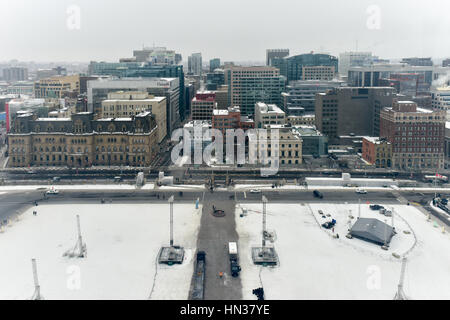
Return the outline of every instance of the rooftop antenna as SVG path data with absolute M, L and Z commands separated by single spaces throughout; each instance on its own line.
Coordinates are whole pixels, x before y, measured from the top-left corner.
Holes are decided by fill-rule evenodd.
M 173 247 L 173 213 L 173 208 L 174 196 L 172 195 L 168 200 L 168 201 L 170 205 L 170 247 Z
M 33 275 L 35 290 L 33 295 L 31 299 L 34 300 L 42 300 L 42 298 L 40 292 L 40 287 L 38 279 L 36 259 L 33 258 L 32 261 L 32 267 Z
M 358 199 L 358 220 L 360 218 L 361 214 L 361 199 Z
M 84 241 L 82 239 L 80 223 L 80 218 L 78 214 L 76 217 L 77 223 L 77 227 L 78 237 L 77 242 L 74 247 L 73 249 L 66 251 L 63 255 L 63 256 L 67 256 L 71 258 L 74 257 L 83 258 L 87 256 L 87 251 L 86 244 L 82 242 Z
M 403 288 L 405 273 L 407 260 L 406 257 L 403 257 L 402 262 L 400 278 L 397 291 L 394 297 L 394 300 L 407 300 L 407 298 L 404 292 Z
M 174 195 L 171 195 L 168 200 L 170 209 L 170 247 L 162 247 L 159 254 L 159 263 L 164 263 L 169 265 L 178 264 L 182 264 L 184 257 L 184 248 L 179 246 L 174 246 L 173 231 L 173 211 Z
M 263 206 L 262 236 L 262 247 L 252 247 L 252 257 L 254 264 L 259 264 L 264 266 L 271 265 L 278 265 L 278 256 L 275 250 L 275 248 L 271 247 L 270 248 L 266 247 L 266 239 L 269 235 L 266 228 L 266 207 L 268 200 L 263 194 L 262 199 Z
M 265 251 L 266 242 L 265 237 L 267 232 L 266 229 L 266 205 L 268 201 L 265 195 L 262 196 L 263 208 L 263 214 L 262 231 L 263 236 L 262 239 L 262 243 L 263 251 Z

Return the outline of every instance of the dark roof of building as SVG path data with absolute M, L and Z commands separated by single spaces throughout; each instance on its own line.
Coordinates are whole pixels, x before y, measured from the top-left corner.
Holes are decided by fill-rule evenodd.
M 354 224 L 351 229 L 350 232 L 351 235 L 365 240 L 381 244 L 389 243 L 391 239 L 395 233 L 393 228 L 385 223 L 377 219 L 373 218 L 359 218 Z

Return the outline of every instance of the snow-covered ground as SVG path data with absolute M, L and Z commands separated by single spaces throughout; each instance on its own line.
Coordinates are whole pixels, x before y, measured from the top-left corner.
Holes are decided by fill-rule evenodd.
M 48 185 L 20 185 L 0 186 L 0 192 L 5 191 L 27 191 L 41 189 L 48 189 L 52 187 L 58 190 L 127 190 L 142 189 L 146 190 L 150 189 L 154 189 L 154 184 L 146 184 L 141 187 L 137 188 L 136 185 L 126 184 L 90 184 L 58 185 L 50 184 Z
M 297 190 L 347 190 L 351 191 L 360 188 L 360 187 L 356 187 L 317 185 L 310 185 L 308 186 L 288 184 L 272 188 L 272 184 L 263 183 L 259 184 L 237 184 L 233 187 L 235 191 L 248 191 L 252 189 L 258 189 L 266 191 L 270 191 Z M 364 189 L 369 192 L 372 191 L 381 191 L 398 190 L 403 191 L 424 192 L 450 192 L 450 188 L 414 187 L 398 187 L 394 185 L 392 185 L 385 187 L 362 187 Z
M 0 299 L 29 299 L 34 291 L 31 262 L 31 258 L 36 258 L 41 291 L 44 299 L 187 299 L 193 270 L 193 264 L 202 207 L 195 209 L 195 204 L 182 204 L 174 203 L 174 243 L 185 247 L 186 253 L 183 264 L 170 266 L 156 264 L 157 257 L 160 247 L 169 245 L 169 204 L 109 204 L 41 205 L 27 211 L 0 232 Z M 63 257 L 63 253 L 75 245 L 77 237 L 76 230 L 76 214 L 80 215 L 83 239 L 87 246 L 87 259 L 78 259 Z M 37 209 L 38 213 L 35 217 L 31 212 Z
M 345 237 L 348 227 L 349 214 L 353 216 L 353 223 L 358 216 L 358 204 L 291 204 L 267 203 L 267 229 L 276 231 L 276 239 L 274 245 L 280 260 L 279 267 L 262 267 L 253 265 L 251 258 L 251 246 L 261 246 L 262 204 L 239 204 L 237 210 L 236 219 L 242 270 L 243 299 L 256 299 L 251 290 L 263 285 L 267 299 L 392 299 L 395 295 L 400 277 L 401 259 L 394 257 L 393 253 L 407 256 L 404 290 L 409 299 L 450 299 L 450 236 L 432 223 L 427 221 L 427 217 L 413 206 L 399 205 L 385 205 L 394 209 L 394 223 L 397 233 L 392 240 L 388 251 L 384 251 L 378 245 L 367 243 L 356 238 L 350 239 Z M 391 219 L 369 209 L 369 204 L 361 204 L 361 217 L 375 217 L 391 223 Z M 339 233 L 339 239 L 333 237 L 333 231 L 322 228 L 318 225 L 333 218 L 338 221 L 334 233 Z M 319 209 L 332 216 L 324 218 L 317 213 Z M 240 217 L 242 207 L 248 210 L 247 216 Z
M 205 190 L 205 185 L 203 184 L 201 185 L 178 185 L 160 186 L 159 185 L 158 190 L 175 190 L 179 191 L 190 190 L 201 190 L 199 191 Z

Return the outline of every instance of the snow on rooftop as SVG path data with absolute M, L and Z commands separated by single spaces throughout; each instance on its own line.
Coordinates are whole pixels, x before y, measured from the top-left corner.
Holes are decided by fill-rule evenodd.
M 71 118 L 38 118 L 35 120 L 40 121 L 71 121 Z

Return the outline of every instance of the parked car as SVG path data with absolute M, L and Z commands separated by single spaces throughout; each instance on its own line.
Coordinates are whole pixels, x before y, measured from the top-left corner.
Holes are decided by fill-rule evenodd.
M 375 205 L 371 205 L 369 206 L 371 210 L 375 210 L 373 211 L 384 209 L 384 207 L 380 205 L 374 204 Z
M 334 227 L 336 223 L 336 220 L 334 219 L 331 220 L 333 221 L 328 221 L 322 224 L 322 228 L 323 227 L 327 229 L 330 229 Z
M 50 189 L 46 191 L 46 194 L 50 195 L 52 194 L 54 195 L 59 194 L 59 191 L 57 190 L 53 187 L 51 188 Z
M 366 190 L 361 188 L 357 188 L 355 191 L 356 193 L 361 194 L 367 194 L 367 191 Z
M 313 193 L 314 197 L 322 199 L 323 198 L 323 194 L 317 190 L 314 190 Z
M 252 189 L 251 188 L 250 193 L 256 193 L 254 194 L 258 193 L 261 193 L 261 190 L 257 189 Z

